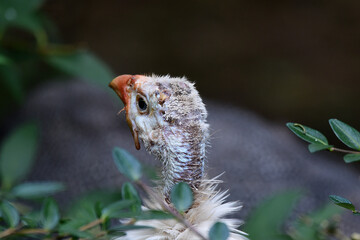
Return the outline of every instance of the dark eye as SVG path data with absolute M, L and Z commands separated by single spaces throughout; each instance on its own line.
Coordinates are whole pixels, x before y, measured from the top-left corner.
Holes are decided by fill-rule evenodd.
M 140 112 L 143 113 L 147 112 L 148 108 L 148 105 L 145 99 L 144 98 L 144 97 L 138 95 L 137 98 L 137 106 Z

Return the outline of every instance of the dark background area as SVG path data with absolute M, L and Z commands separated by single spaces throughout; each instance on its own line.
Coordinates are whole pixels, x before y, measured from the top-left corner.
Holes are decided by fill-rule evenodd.
M 360 128 L 358 121 L 360 114 L 357 103 L 359 95 L 360 51 L 360 3 L 354 0 L 334 1 L 279 1 L 138 1 L 114 0 L 100 1 L 90 0 L 76 1 L 46 1 L 45 11 L 58 27 L 63 43 L 77 43 L 90 49 L 111 66 L 116 74 L 133 73 L 145 73 L 168 74 L 178 76 L 184 75 L 195 82 L 202 96 L 255 111 L 269 119 L 282 122 L 295 121 L 311 126 L 331 135 L 327 122 L 328 118 L 338 118 L 356 128 Z

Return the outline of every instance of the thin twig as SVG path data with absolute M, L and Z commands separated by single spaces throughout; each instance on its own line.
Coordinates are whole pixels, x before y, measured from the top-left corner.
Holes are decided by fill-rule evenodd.
M 159 202 L 164 209 L 165 209 L 172 215 L 180 222 L 182 223 L 197 235 L 203 240 L 207 240 L 207 238 L 206 238 L 191 225 L 179 212 L 172 208 L 155 194 L 152 189 L 145 184 L 139 180 L 139 181 L 135 182 L 149 195 L 152 196 L 155 200 Z
M 103 223 L 103 219 L 97 219 L 79 228 L 80 231 L 85 231 L 90 229 L 102 223 Z
M 332 147 L 328 150 L 331 151 L 335 151 L 344 153 L 355 154 L 360 154 L 360 152 L 358 151 L 354 151 L 342 149 L 333 147 Z
M 44 229 L 23 229 L 15 232 L 17 233 L 15 234 L 48 234 L 49 232 L 48 230 Z
M 1 232 L 0 233 L 0 239 L 8 236 L 12 234 L 18 230 L 17 228 L 9 228 Z

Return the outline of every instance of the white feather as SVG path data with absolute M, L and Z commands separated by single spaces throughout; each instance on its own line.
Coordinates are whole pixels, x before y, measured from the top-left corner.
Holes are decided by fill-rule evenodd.
M 221 181 L 216 178 L 212 179 L 202 179 L 198 190 L 194 195 L 194 202 L 192 207 L 183 216 L 204 236 L 208 236 L 211 227 L 218 221 L 225 223 L 228 227 L 230 231 L 230 235 L 228 240 L 246 240 L 245 233 L 237 229 L 243 223 L 241 220 L 224 217 L 241 210 L 242 205 L 238 202 L 224 202 L 228 196 L 227 191 L 220 192 L 219 190 L 216 190 L 217 186 Z M 116 239 L 120 240 L 196 240 L 200 239 L 196 234 L 175 219 L 166 219 L 162 220 L 142 220 L 135 223 L 137 225 L 143 225 L 151 227 L 151 228 L 132 230 L 128 231 L 127 235 Z M 163 210 L 159 202 L 152 198 L 145 200 L 145 209 Z M 156 189 L 157 194 L 162 195 L 162 190 Z

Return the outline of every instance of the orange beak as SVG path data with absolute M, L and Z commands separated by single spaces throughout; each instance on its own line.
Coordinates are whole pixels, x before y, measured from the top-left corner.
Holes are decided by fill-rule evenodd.
M 132 135 L 134 139 L 136 149 L 138 150 L 140 149 L 140 145 L 138 137 L 138 132 L 136 128 L 136 125 L 129 116 L 129 109 L 131 105 L 130 102 L 131 97 L 130 96 L 129 87 L 130 85 L 134 85 L 139 76 L 140 75 L 120 75 L 111 81 L 109 85 L 116 93 L 120 98 L 124 104 L 125 106 L 126 115 L 126 119 L 131 131 Z
M 127 88 L 133 76 L 131 75 L 121 75 L 117 77 L 110 82 L 109 87 L 111 87 L 121 99 L 125 106 L 127 106 L 129 102 L 129 96 L 127 90 Z

